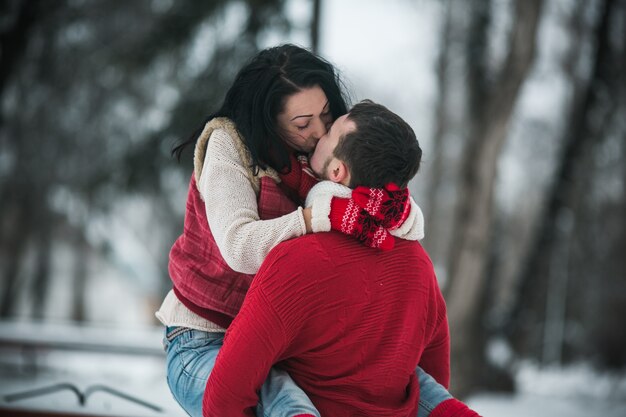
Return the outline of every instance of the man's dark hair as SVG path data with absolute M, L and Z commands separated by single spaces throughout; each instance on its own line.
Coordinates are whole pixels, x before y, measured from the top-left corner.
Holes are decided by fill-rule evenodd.
M 400 117 L 385 107 L 370 100 L 364 100 L 353 107 L 349 112 L 347 118 L 355 123 L 356 128 L 339 139 L 338 144 L 334 151 L 334 156 L 347 164 L 351 176 L 350 187 L 363 186 L 375 188 L 380 188 L 390 183 L 394 183 L 403 189 L 416 174 L 420 166 L 422 151 L 412 128 Z

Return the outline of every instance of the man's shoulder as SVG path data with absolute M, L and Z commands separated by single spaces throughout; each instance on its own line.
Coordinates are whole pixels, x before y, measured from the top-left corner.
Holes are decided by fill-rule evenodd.
M 286 262 L 296 261 L 301 265 L 308 262 L 314 262 L 318 263 L 320 257 L 324 258 L 328 257 L 329 251 L 332 252 L 337 247 L 338 241 L 337 237 L 342 237 L 339 233 L 332 232 L 319 233 L 309 234 L 282 242 L 273 249 L 268 256 L 274 256 L 279 258 Z
M 332 231 L 307 235 L 284 242 L 278 245 L 268 254 L 255 279 L 257 285 L 262 286 L 267 294 L 296 294 L 300 297 L 307 297 L 309 292 L 301 290 L 312 285 L 316 288 L 325 287 L 329 294 L 345 294 L 344 287 L 354 285 L 361 289 L 364 283 L 398 282 L 402 280 L 408 283 L 419 282 L 418 287 L 431 287 L 436 280 L 432 262 L 418 241 L 398 241 L 393 249 L 384 251 L 376 248 L 367 247 L 352 237 Z M 342 288 L 341 292 L 333 289 Z
M 434 267 L 431 259 L 425 248 L 421 244 L 419 241 L 412 241 L 400 239 L 396 239 L 396 244 L 393 250 L 397 250 L 398 252 L 402 252 L 403 256 L 411 258 L 412 262 L 418 266 L 418 270 L 422 272 L 428 272 L 434 274 Z
M 365 247 L 355 239 L 335 231 L 309 234 L 282 242 L 272 249 L 266 258 L 264 264 L 271 264 L 275 267 L 280 267 L 286 270 L 297 268 L 310 274 L 334 269 L 340 260 L 347 256 L 353 256 L 363 251 L 370 254 L 373 249 Z
M 302 289 L 319 278 L 336 274 L 334 257 L 328 249 L 326 243 L 333 240 L 323 236 L 306 235 L 301 237 L 293 239 L 280 243 L 269 252 L 256 275 L 253 281 L 252 287 L 261 287 L 268 298 L 272 300 L 274 296 L 289 293 L 294 297 L 307 295 Z
M 334 231 L 309 234 L 280 243 L 269 253 L 284 263 L 295 262 L 302 268 L 309 266 L 319 269 L 332 268 L 338 263 L 344 263 L 346 257 L 358 262 L 367 263 L 373 263 L 385 262 L 391 259 L 402 259 L 409 262 L 414 262 L 420 260 L 430 264 L 430 258 L 419 242 L 396 239 L 395 247 L 387 252 L 376 248 L 367 247 L 353 237 Z

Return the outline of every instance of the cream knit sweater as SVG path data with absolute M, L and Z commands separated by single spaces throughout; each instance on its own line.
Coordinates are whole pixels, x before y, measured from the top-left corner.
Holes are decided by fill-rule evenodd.
M 199 191 L 205 203 L 207 219 L 218 247 L 224 259 L 234 271 L 249 274 L 256 273 L 270 250 L 280 242 L 306 234 L 306 229 L 301 207 L 295 212 L 270 220 L 260 220 L 257 207 L 258 187 L 258 176 L 269 175 L 278 178 L 272 170 L 261 171 L 256 177 L 251 173 L 250 163 L 242 158 L 241 142 L 237 143 L 235 139 L 223 129 L 212 131 L 200 173 L 197 177 Z

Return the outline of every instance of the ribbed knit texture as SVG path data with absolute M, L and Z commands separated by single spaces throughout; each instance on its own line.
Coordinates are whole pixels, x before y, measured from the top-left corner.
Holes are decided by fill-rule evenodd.
M 256 392 L 265 379 L 271 366 L 277 362 L 309 396 L 323 416 L 416 416 L 419 390 L 415 369 L 418 364 L 446 387 L 449 380 L 449 338 L 445 306 L 430 260 L 418 242 L 398 241 L 393 251 L 378 251 L 356 243 L 352 238 L 335 232 L 310 235 L 279 244 L 269 255 L 255 278 L 241 310 L 229 329 L 217 362 L 207 384 L 203 405 L 204 416 L 237 416 L 252 415 L 258 400 Z
M 454 398 L 451 398 L 442 402 L 430 413 L 429 417 L 480 417 L 480 415 L 474 411 L 470 409 L 467 405 L 458 400 Z

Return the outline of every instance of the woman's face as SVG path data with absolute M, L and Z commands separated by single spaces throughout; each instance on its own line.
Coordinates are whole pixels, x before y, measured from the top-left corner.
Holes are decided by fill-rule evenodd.
M 312 152 L 320 138 L 327 132 L 333 122 L 328 100 L 323 90 L 318 85 L 310 88 L 304 89 L 290 96 L 286 99 L 283 112 L 277 115 L 278 127 L 284 132 L 286 142 L 291 147 L 296 150 L 308 153 Z

